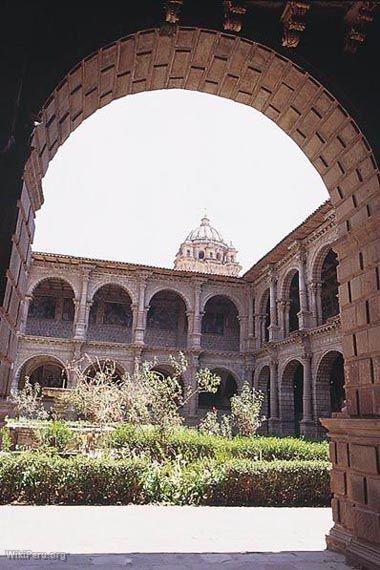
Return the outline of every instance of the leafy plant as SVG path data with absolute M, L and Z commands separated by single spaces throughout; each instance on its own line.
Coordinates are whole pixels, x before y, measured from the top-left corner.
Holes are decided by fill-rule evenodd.
M 261 415 L 261 411 L 264 398 L 264 394 L 260 391 L 251 388 L 248 382 L 245 381 L 239 394 L 236 394 L 231 397 L 231 413 L 233 423 L 238 434 L 244 436 L 251 436 L 255 435 L 258 429 L 262 424 L 265 419 L 265 417 Z
M 26 377 L 23 389 L 13 390 L 11 393 L 11 401 L 15 407 L 15 412 L 19 418 L 30 419 L 46 419 L 48 416 L 48 412 L 44 409 L 41 386 L 37 383 L 31 384 L 29 377 Z
M 73 431 L 65 422 L 59 421 L 51 421 L 45 426 L 40 429 L 40 435 L 42 446 L 47 447 L 54 448 L 61 452 L 66 451 L 70 445 L 74 443 L 75 435 Z
M 12 448 L 12 444 L 13 444 L 9 429 L 7 426 L 3 426 L 0 430 L 1 447 L 2 451 L 7 452 L 9 452 Z

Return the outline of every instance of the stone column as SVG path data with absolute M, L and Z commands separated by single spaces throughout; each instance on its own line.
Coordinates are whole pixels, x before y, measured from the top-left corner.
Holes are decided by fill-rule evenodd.
M 286 301 L 279 299 L 278 301 L 277 299 L 278 315 L 278 329 L 279 331 L 278 335 L 280 339 L 284 339 L 286 336 L 286 322 L 285 313 L 286 305 Z
M 255 313 L 254 316 L 255 328 L 256 348 L 260 347 L 262 343 L 261 336 L 261 316 L 259 313 Z
M 253 303 L 253 299 L 250 290 L 248 290 L 248 309 L 247 338 L 247 349 L 252 351 L 255 347 L 255 319 Z
M 141 275 L 139 283 L 139 293 L 137 306 L 137 310 L 136 314 L 135 319 L 136 324 L 134 328 L 133 342 L 135 346 L 144 346 L 145 342 L 144 341 L 146 326 L 146 318 L 148 310 L 148 307 L 145 306 L 145 298 L 147 283 L 147 275 Z
M 270 315 L 269 336 L 269 340 L 274 341 L 278 339 L 278 320 L 277 316 L 276 295 L 276 281 L 274 275 L 270 279 Z
M 262 314 L 260 315 L 261 323 L 261 347 L 266 341 L 266 314 Z
M 285 337 L 289 335 L 289 325 L 290 307 L 291 303 L 288 299 L 286 302 L 285 300 L 284 311 L 284 323 Z
M 194 392 L 196 388 L 196 383 L 195 378 L 196 372 L 198 368 L 198 362 L 199 358 L 198 354 L 191 353 L 187 355 L 188 363 L 188 368 L 183 376 L 184 390 L 184 397 L 187 398 L 189 393 L 189 388 L 193 394 L 189 400 L 186 403 L 184 407 L 184 411 L 187 417 L 191 418 L 195 418 L 197 416 L 198 406 L 198 395 Z
M 30 303 L 32 300 L 32 295 L 27 295 L 22 302 L 21 316 L 20 321 L 20 331 L 19 329 L 20 334 L 26 334 L 27 321 Z
M 308 328 L 309 324 L 310 316 L 308 304 L 308 300 L 306 283 L 305 274 L 305 268 L 306 256 L 304 252 L 302 252 L 298 255 L 299 267 L 299 290 L 300 306 L 300 310 L 298 314 L 299 322 L 299 329 L 302 330 Z
M 322 284 L 318 282 L 313 281 L 309 283 L 310 296 L 310 300 L 311 322 L 312 326 L 318 326 L 321 322 L 321 286 Z
M 276 433 L 278 431 L 279 423 L 279 417 L 278 394 L 278 363 L 275 358 L 271 358 L 269 367 L 270 369 L 270 412 L 269 425 L 271 433 Z
M 322 324 L 322 284 L 320 281 L 317 285 L 316 299 L 317 303 L 317 319 L 318 319 L 317 323 L 318 325 Z
M 302 360 L 303 368 L 303 407 L 302 430 L 302 434 L 306 435 L 310 434 L 310 429 L 312 421 L 312 384 L 311 361 L 311 355 L 307 354 Z
M 248 317 L 244 315 L 238 317 L 240 328 L 240 352 L 245 352 L 248 340 L 247 330 L 248 328 Z
M 83 340 L 86 339 L 88 324 L 89 310 L 92 303 L 88 301 L 88 289 L 91 271 L 92 271 L 92 268 L 82 268 L 82 283 L 80 299 L 77 299 L 75 305 L 74 332 L 74 338 Z
M 202 320 L 203 313 L 201 313 L 200 306 L 200 301 L 201 289 L 202 283 L 197 281 L 194 284 L 194 302 L 193 321 L 191 341 L 191 348 L 196 349 L 201 348 L 201 342 L 202 334 L 201 330 Z

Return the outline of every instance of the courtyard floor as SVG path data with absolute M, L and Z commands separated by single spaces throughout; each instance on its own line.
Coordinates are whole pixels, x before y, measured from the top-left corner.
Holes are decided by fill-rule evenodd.
M 127 506 L 4 506 L 0 508 L 0 568 L 8 569 L 37 568 L 69 569 L 74 568 L 103 568 L 124 567 L 144 569 L 175 569 L 186 568 L 215 569 L 221 567 L 237 569 L 325 569 L 338 570 L 348 567 L 340 555 L 325 550 L 325 534 L 332 525 L 331 510 L 326 508 L 283 508 Z M 38 560 L 39 553 L 53 554 L 50 560 Z

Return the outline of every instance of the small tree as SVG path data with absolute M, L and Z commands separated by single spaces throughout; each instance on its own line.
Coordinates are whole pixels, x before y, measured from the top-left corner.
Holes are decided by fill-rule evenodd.
M 181 383 L 181 376 L 187 371 L 188 363 L 182 352 L 177 358 L 170 356 L 170 363 L 173 369 L 173 375 L 166 376 L 154 370 L 156 362 L 142 362 L 134 373 L 126 373 L 116 382 L 116 364 L 109 360 L 104 362 L 96 361 L 95 374 L 93 378 L 82 371 L 83 366 L 78 363 L 70 367 L 74 376 L 74 387 L 65 397 L 66 404 L 72 406 L 82 417 L 96 424 L 106 424 L 122 421 L 126 421 L 136 424 L 149 424 L 158 426 L 162 432 L 166 432 L 170 429 L 180 426 L 184 420 L 180 414 L 181 408 L 192 398 L 201 392 L 216 392 L 220 382 L 220 378 L 207 369 L 197 371 L 193 382 L 184 393 Z
M 74 363 L 69 367 L 72 373 L 75 382 L 74 386 L 60 401 L 67 405 L 74 408 L 78 414 L 86 420 L 94 423 L 103 425 L 123 420 L 123 409 L 120 386 L 116 381 L 116 364 L 111 360 L 99 361 L 97 358 L 96 361 L 91 363 L 91 368 L 96 371 L 93 376 L 88 372 L 83 371 L 83 359 Z M 87 356 L 83 358 L 91 362 Z
M 126 416 L 127 421 L 138 424 L 150 424 L 158 426 L 162 434 L 173 428 L 178 427 L 183 424 L 183 418 L 180 414 L 181 408 L 191 399 L 201 392 L 216 392 L 220 383 L 220 378 L 207 369 L 198 370 L 195 374 L 194 380 L 184 392 L 181 383 L 181 376 L 187 371 L 188 365 L 187 359 L 183 353 L 179 353 L 177 358 L 170 356 L 170 363 L 173 369 L 173 374 L 168 376 L 154 370 L 155 362 L 143 362 L 132 376 L 128 374 L 123 378 L 121 389 L 123 393 Z
M 11 393 L 11 401 L 15 406 L 15 413 L 19 418 L 28 419 L 38 419 L 40 420 L 48 418 L 48 412 L 44 409 L 41 386 L 37 383 L 31 384 L 29 377 L 26 377 L 23 389 L 13 390 Z
M 265 419 L 265 417 L 261 415 L 261 411 L 264 398 L 264 394 L 260 391 L 251 388 L 248 382 L 245 382 L 242 387 L 241 392 L 231 397 L 231 413 L 236 430 L 240 435 L 247 436 L 253 436 L 261 425 Z

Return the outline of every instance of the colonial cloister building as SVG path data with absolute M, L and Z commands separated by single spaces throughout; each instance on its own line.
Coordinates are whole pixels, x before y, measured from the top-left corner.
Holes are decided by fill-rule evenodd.
M 169 355 L 184 351 L 190 365 L 182 383 L 187 386 L 197 368 L 208 367 L 220 375 L 222 382 L 216 395 L 203 394 L 188 403 L 185 412 L 189 423 L 195 423 L 212 405 L 222 410 L 228 409 L 230 398 L 246 380 L 265 393 L 264 412 L 267 419 L 262 429 L 268 433 L 323 435 L 323 429 L 318 419 L 341 409 L 344 404 L 342 343 L 338 302 L 337 261 L 334 246 L 337 235 L 333 208 L 328 200 L 240 278 L 236 249 L 224 240 L 206 216 L 181 245 L 175 260 L 175 270 L 142 265 L 35 252 L 28 278 L 28 294 L 24 306 L 13 385 L 22 384 L 26 376 L 44 386 L 70 386 L 74 380 L 66 370 L 67 364 L 83 355 L 116 361 L 118 374 L 132 372 L 141 360 L 157 360 L 157 370 L 170 374 Z

